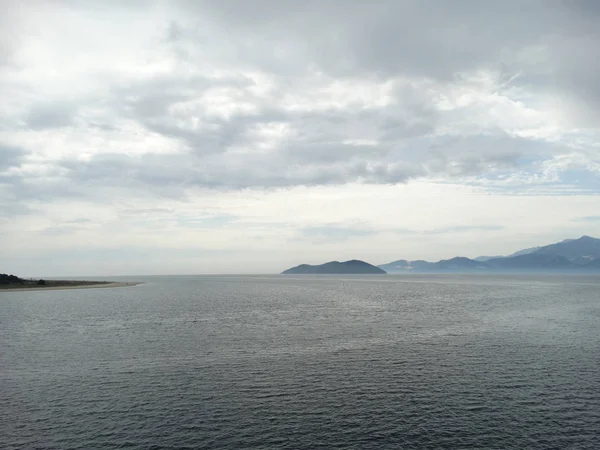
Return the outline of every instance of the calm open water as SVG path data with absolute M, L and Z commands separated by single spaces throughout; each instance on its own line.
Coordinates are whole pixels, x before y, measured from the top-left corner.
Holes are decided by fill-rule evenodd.
M 600 449 L 600 277 L 509 276 L 347 276 L 327 277 L 245 276 L 151 277 L 141 287 L 12 293 L 0 293 L 0 447 L 8 449 L 213 449 L 288 449 L 345 448 L 368 449 Z

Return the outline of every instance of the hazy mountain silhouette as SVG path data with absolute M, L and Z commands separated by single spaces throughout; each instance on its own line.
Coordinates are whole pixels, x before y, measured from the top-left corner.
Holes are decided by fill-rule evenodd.
M 596 259 L 600 258 L 600 240 L 589 236 L 583 236 L 578 239 L 568 240 L 538 248 L 534 253 L 544 254 L 559 255 L 571 260 L 580 257 L 591 257 L 592 259 Z
M 575 265 L 563 256 L 550 254 L 542 254 L 533 252 L 535 253 L 524 254 L 508 258 L 500 258 L 489 260 L 485 262 L 488 267 L 492 269 L 520 269 L 524 270 L 547 269 L 569 269 L 574 267 Z
M 536 251 L 542 247 L 533 247 L 531 248 L 523 249 L 506 256 L 499 255 L 493 256 L 479 256 L 475 258 L 474 259 L 474 260 L 483 262 L 486 261 L 493 259 L 502 258 L 509 258 L 517 256 L 519 256 L 532 253 Z
M 600 240 L 589 236 L 583 236 L 577 239 L 568 239 L 557 243 L 544 246 L 524 249 L 506 256 L 499 256 L 491 257 L 481 256 L 474 259 L 463 257 L 457 257 L 436 262 L 399 260 L 378 266 L 389 273 L 424 272 L 459 272 L 512 271 L 545 271 L 550 270 L 583 271 L 600 269 Z
M 485 269 L 486 265 L 478 261 L 464 257 L 456 257 L 446 260 L 442 260 L 436 263 L 435 264 L 435 268 L 439 270 L 456 270 L 456 271 Z

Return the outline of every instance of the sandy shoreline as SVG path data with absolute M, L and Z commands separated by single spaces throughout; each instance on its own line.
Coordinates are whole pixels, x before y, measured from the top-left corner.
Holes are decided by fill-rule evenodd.
M 113 282 L 111 283 L 88 284 L 86 285 L 64 286 L 34 287 L 24 288 L 0 289 L 0 293 L 5 292 L 25 292 L 36 291 L 59 290 L 81 289 L 98 288 L 104 288 L 125 287 L 134 286 L 142 284 L 141 282 Z

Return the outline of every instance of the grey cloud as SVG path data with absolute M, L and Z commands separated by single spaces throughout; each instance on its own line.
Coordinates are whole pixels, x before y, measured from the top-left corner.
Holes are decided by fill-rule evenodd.
M 3 171 L 12 167 L 17 167 L 21 165 L 29 153 L 23 149 L 11 146 L 0 144 L 0 173 Z M 2 180 L 0 177 L 0 184 Z
M 243 122 L 231 121 L 222 121 L 210 129 L 199 130 L 189 125 L 182 125 L 171 122 L 152 120 L 145 121 L 146 128 L 161 135 L 181 141 L 196 153 L 201 153 L 206 154 L 223 152 L 236 143 L 244 142 L 243 138 L 247 128 Z
M 514 166 L 521 156 L 527 154 L 532 144 L 528 140 L 493 136 L 475 136 L 471 139 L 461 138 L 438 151 L 430 149 L 430 140 L 414 141 L 406 148 L 378 147 L 374 149 L 367 146 L 320 143 L 285 146 L 277 152 L 252 152 L 240 153 L 224 151 L 210 154 L 190 150 L 186 153 L 130 155 L 122 154 L 98 154 L 87 160 L 62 159 L 56 163 L 55 176 L 42 179 L 29 179 L 24 175 L 11 177 L 15 197 L 44 200 L 56 197 L 86 197 L 101 201 L 105 196 L 110 201 L 109 191 L 143 192 L 162 197 L 183 198 L 189 188 L 230 189 L 286 187 L 301 185 L 333 185 L 349 183 L 394 184 L 425 175 L 455 177 L 478 174 Z
M 257 124 L 272 121 L 282 117 L 281 113 L 267 108 L 257 114 L 246 114 L 238 113 L 229 119 L 207 116 L 206 111 L 190 110 L 186 102 L 197 101 L 210 88 L 226 87 L 230 89 L 243 90 L 253 83 L 244 77 L 229 77 L 213 80 L 201 76 L 189 78 L 170 76 L 138 84 L 114 88 L 115 105 L 118 110 L 121 97 L 125 99 L 124 110 L 120 113 L 135 120 L 150 131 L 182 142 L 195 152 L 206 153 L 216 153 L 224 151 L 232 145 L 243 140 L 248 129 Z M 183 112 L 173 112 L 173 108 L 182 106 Z
M 48 102 L 34 106 L 25 117 L 25 122 L 28 128 L 35 130 L 41 130 L 51 128 L 58 128 L 68 126 L 72 124 L 77 108 L 73 104 L 62 102 Z
M 325 2 L 305 1 L 300 4 L 293 0 L 279 1 L 275 7 L 270 0 L 249 2 L 238 0 L 224 2 L 207 0 L 197 2 L 185 1 L 178 4 L 186 11 L 198 14 L 213 21 L 243 43 L 244 50 L 229 56 L 238 56 L 240 64 L 262 67 L 272 71 L 300 73 L 313 65 L 335 76 L 362 75 L 389 77 L 400 74 L 447 80 L 463 73 L 483 68 L 500 70 L 511 76 L 519 73 L 523 77 L 514 84 L 522 86 L 526 79 L 537 78 L 554 93 L 578 97 L 573 107 L 589 118 L 600 118 L 600 85 L 596 81 L 600 66 L 599 48 L 600 34 L 598 6 L 593 0 L 572 1 L 550 0 L 511 0 L 493 3 L 470 0 L 443 2 L 432 0 L 378 0 L 373 2 L 338 0 Z M 276 66 L 263 61 L 265 48 L 279 49 L 271 52 L 272 59 L 278 59 Z M 535 90 L 537 86 L 526 86 Z
M 275 7 L 271 1 L 246 2 L 242 0 L 225 2 L 207 1 L 181 3 L 189 9 L 208 14 L 230 30 L 235 30 L 248 39 L 254 38 L 259 42 L 262 35 L 275 42 L 291 45 L 301 38 L 310 49 L 310 54 L 320 65 L 337 72 L 365 70 L 379 72 L 413 71 L 438 75 L 445 77 L 456 71 L 466 70 L 483 62 L 498 61 L 498 55 L 506 50 L 519 49 L 525 39 L 532 43 L 542 27 L 551 30 L 557 19 L 547 2 L 537 1 L 524 2 L 514 0 L 492 5 L 474 0 L 465 0 L 449 3 L 430 0 L 407 1 L 381 0 L 370 2 L 338 0 L 326 2 L 306 1 L 299 4 L 293 0 L 279 1 Z
M 16 202 L 10 199 L 4 199 L 0 198 L 0 217 L 11 219 L 16 217 L 35 213 L 36 210 L 25 204 L 21 202 Z
M 395 101 L 386 106 L 364 108 L 356 104 L 344 109 L 332 108 L 318 111 L 286 110 L 278 103 L 284 89 L 286 77 L 275 78 L 281 83 L 268 97 L 259 97 L 249 92 L 252 82 L 242 76 L 213 80 L 203 77 L 179 78 L 175 76 L 163 76 L 158 79 L 118 88 L 114 95 L 126 98 L 127 115 L 151 131 L 184 143 L 194 156 L 187 162 L 204 166 L 204 169 L 189 171 L 184 180 L 191 178 L 210 186 L 259 186 L 271 183 L 275 186 L 299 184 L 332 184 L 359 181 L 380 183 L 404 181 L 409 178 L 430 173 L 448 173 L 455 176 L 476 174 L 497 167 L 514 165 L 524 152 L 524 142 L 531 152 L 532 142 L 507 136 L 493 129 L 488 136 L 446 137 L 436 132 L 436 127 L 443 119 L 433 105 L 435 94 L 424 92 L 412 86 L 397 87 L 393 92 Z M 190 101 L 198 99 L 210 88 L 223 86 L 233 88 L 238 96 L 253 104 L 256 110 L 252 112 L 234 112 L 227 117 L 212 117 L 204 110 L 182 108 Z M 281 124 L 291 128 L 292 134 L 276 144 L 276 149 L 265 156 L 259 149 L 262 141 L 253 134 L 259 126 Z M 240 155 L 226 154 L 233 146 L 245 149 Z M 156 177 L 143 170 L 138 174 L 146 179 Z M 221 177 L 223 163 L 232 164 Z M 370 139 L 374 140 L 375 146 L 360 143 Z M 195 159 L 200 155 L 211 156 L 205 160 Z M 233 181 L 234 172 L 241 177 Z
M 184 187 L 235 188 L 288 186 L 300 184 L 311 185 L 339 184 L 353 181 L 384 182 L 401 182 L 415 175 L 414 168 L 400 163 L 384 163 L 353 160 L 337 164 L 324 164 L 288 165 L 285 159 L 278 157 L 227 154 L 213 158 L 195 158 L 189 154 L 166 155 L 145 155 L 137 157 L 113 154 L 95 157 L 88 161 L 63 161 L 60 165 L 70 171 L 68 176 L 72 181 L 118 185 L 125 187 L 139 185 L 154 185 L 158 188 L 174 185 Z
M 374 146 L 346 144 L 339 142 L 330 143 L 326 142 L 305 143 L 297 142 L 283 147 L 280 151 L 280 157 L 286 159 L 289 165 L 300 164 L 333 164 L 340 161 L 351 161 L 357 159 L 363 159 L 377 161 L 379 157 L 384 156 L 390 151 L 390 147 L 381 145 Z
M 20 191 L 17 187 L 22 181 L 24 175 L 13 173 L 9 173 L 8 170 L 15 167 L 20 167 L 27 157 L 29 153 L 23 149 L 11 146 L 0 144 L 0 217 L 13 217 L 33 213 L 34 211 L 25 201 L 29 199 L 24 192 Z
M 396 93 L 399 104 L 393 104 L 388 107 L 368 108 L 353 106 L 344 109 L 334 108 L 316 111 L 286 110 L 279 102 L 284 90 L 285 81 L 281 80 L 275 92 L 266 97 L 259 97 L 249 92 L 250 83 L 244 77 L 212 81 L 202 78 L 197 82 L 188 84 L 184 79 L 182 91 L 179 78 L 172 77 L 116 90 L 115 96 L 126 98 L 127 108 L 126 115 L 137 121 L 150 131 L 184 143 L 192 152 L 205 154 L 222 153 L 237 145 L 255 151 L 261 144 L 253 134 L 261 126 L 279 124 L 290 127 L 293 135 L 277 145 L 277 151 L 287 158 L 290 164 L 328 161 L 351 158 L 357 155 L 384 155 L 399 141 L 434 133 L 436 114 L 430 103 L 431 99 L 413 89 L 403 89 Z M 234 112 L 227 117 L 212 116 L 201 104 L 191 108 L 187 102 L 199 99 L 209 88 L 226 86 L 236 90 L 236 95 L 253 104 L 256 110 L 251 112 Z M 345 145 L 345 141 L 360 140 L 365 136 L 371 136 L 382 144 L 376 146 L 356 145 Z
M 90 122 L 87 124 L 88 128 L 95 129 L 108 132 L 115 131 L 119 130 L 119 127 L 111 125 L 105 123 L 95 122 Z
M 182 119 L 166 113 L 153 117 L 137 116 L 137 120 L 151 131 L 183 142 L 192 152 L 205 154 L 226 152 L 231 146 L 240 145 L 250 149 L 256 148 L 260 143 L 252 134 L 260 125 L 281 124 L 291 127 L 294 136 L 278 145 L 278 152 L 290 158 L 291 162 L 322 161 L 349 158 L 357 154 L 369 154 L 373 156 L 387 153 L 394 142 L 424 135 L 433 132 L 433 126 L 423 122 L 416 125 L 409 124 L 402 118 L 394 116 L 394 111 L 361 111 L 291 112 L 265 105 L 264 109 L 256 113 L 237 113 L 228 118 L 209 118 L 194 116 L 198 121 L 192 124 L 190 116 Z M 366 136 L 373 135 L 383 141 L 382 145 L 372 146 L 343 144 L 344 141 L 361 136 L 361 128 Z M 155 105 L 157 110 L 166 111 L 168 104 Z M 383 119 L 384 125 L 379 124 Z
M 196 100 L 209 88 L 222 87 L 241 89 L 252 86 L 254 82 L 243 75 L 235 76 L 231 75 L 215 78 L 199 75 L 169 74 L 153 77 L 146 80 L 120 84 L 113 87 L 113 94 L 119 101 L 124 99 L 125 105 L 133 110 L 135 116 L 140 116 L 144 118 L 161 116 L 167 113 L 170 106 L 182 101 Z
M 438 135 L 434 139 L 424 138 L 417 147 L 418 151 L 418 160 L 423 161 L 430 175 L 444 175 L 452 177 L 471 176 L 490 176 L 501 170 L 521 170 L 533 168 L 537 170 L 539 163 L 555 154 L 559 154 L 564 151 L 564 147 L 557 143 L 549 143 L 544 141 L 513 136 L 500 131 L 465 135 Z

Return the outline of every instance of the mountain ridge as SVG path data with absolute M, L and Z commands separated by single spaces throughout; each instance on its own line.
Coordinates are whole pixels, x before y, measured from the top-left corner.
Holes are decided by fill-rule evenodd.
M 505 256 L 496 256 L 492 257 L 482 256 L 473 259 L 460 256 L 435 262 L 419 260 L 413 261 L 402 259 L 377 266 L 390 273 L 425 272 L 453 272 L 518 271 L 555 271 L 559 270 L 572 271 L 590 271 L 600 269 L 600 239 L 584 235 L 577 239 L 568 239 L 552 244 L 524 249 Z

